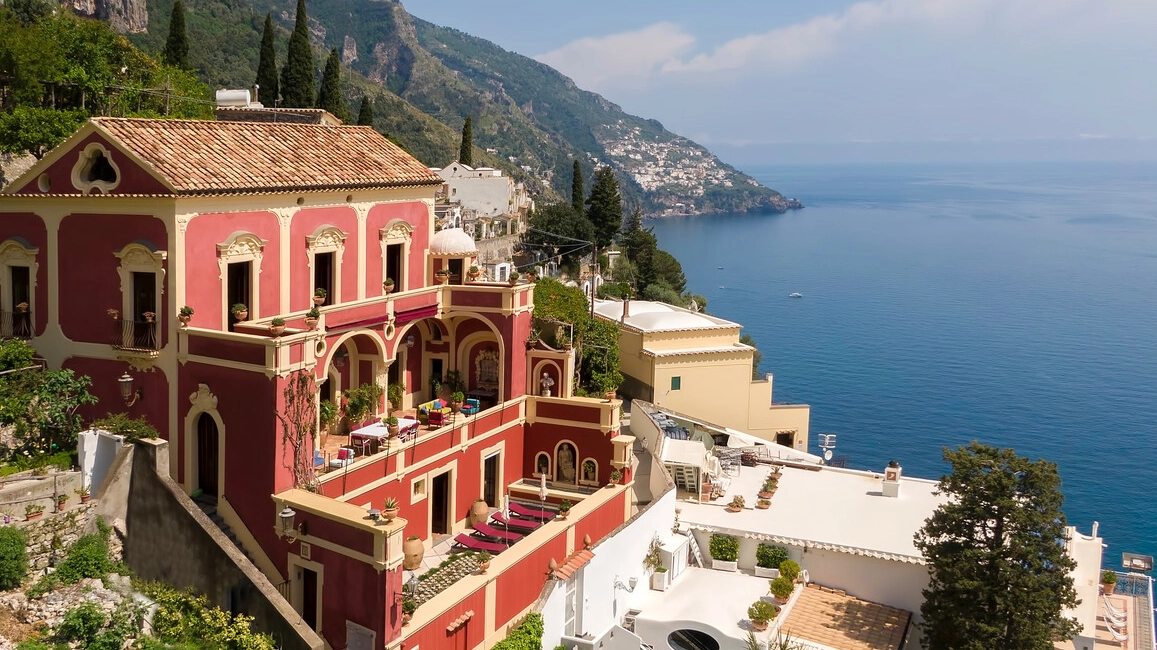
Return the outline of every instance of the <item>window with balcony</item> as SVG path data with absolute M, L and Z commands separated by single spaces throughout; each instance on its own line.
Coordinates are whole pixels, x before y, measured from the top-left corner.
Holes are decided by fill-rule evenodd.
M 113 347 L 123 350 L 137 351 L 153 354 L 161 348 L 159 334 L 163 317 L 159 310 L 163 285 L 165 253 L 143 243 L 132 243 L 116 254 L 120 261 L 118 272 L 120 276 L 121 300 L 120 318 L 114 321 Z
M 409 290 L 406 268 L 406 262 L 413 229 L 408 223 L 401 221 L 395 221 L 379 231 L 379 238 L 382 254 L 382 280 L 390 279 L 394 280 L 394 292 Z
M 233 331 L 235 319 L 230 311 L 233 305 L 240 304 L 246 305 L 250 318 L 256 318 L 260 313 L 260 302 L 259 279 L 265 241 L 250 233 L 236 232 L 217 246 L 220 276 L 225 282 L 222 292 L 222 328 Z
M 322 226 L 306 239 L 309 261 L 313 278 L 313 290 L 324 289 L 326 293 L 325 305 L 339 304 L 342 291 L 341 282 L 341 269 L 344 244 L 347 234 L 332 226 Z M 310 297 L 315 294 L 311 290 Z
M 32 316 L 35 312 L 35 282 L 38 265 L 36 259 L 38 251 L 22 239 L 14 238 L 0 244 L 0 337 L 31 338 L 34 332 L 34 322 Z

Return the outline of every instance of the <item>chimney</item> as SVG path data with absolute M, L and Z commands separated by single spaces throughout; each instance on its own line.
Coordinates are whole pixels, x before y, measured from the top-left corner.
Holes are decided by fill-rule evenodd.
M 900 480 L 902 473 L 902 468 L 896 460 L 891 460 L 885 470 L 882 488 L 883 496 L 894 498 L 899 497 L 900 487 Z
M 622 313 L 620 323 L 625 323 L 625 319 L 629 317 L 629 312 L 630 298 L 628 297 L 624 299 Z

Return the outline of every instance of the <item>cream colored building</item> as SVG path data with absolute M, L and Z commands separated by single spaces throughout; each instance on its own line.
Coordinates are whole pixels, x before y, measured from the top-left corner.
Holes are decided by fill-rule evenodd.
M 596 301 L 595 315 L 620 323 L 620 366 L 625 378 L 620 391 L 629 398 L 646 400 L 664 408 L 743 432 L 802 451 L 808 448 L 810 406 L 800 404 L 773 404 L 772 374 L 760 380 L 752 380 L 754 348 L 739 342 L 741 326 L 733 322 L 659 302 L 643 301 Z

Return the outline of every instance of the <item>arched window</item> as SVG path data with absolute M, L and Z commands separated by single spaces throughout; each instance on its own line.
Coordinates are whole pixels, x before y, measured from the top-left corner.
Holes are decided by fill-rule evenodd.
M 223 329 L 232 329 L 231 306 L 239 303 L 247 306 L 251 318 L 258 318 L 260 314 L 260 302 L 259 279 L 265 241 L 250 233 L 244 232 L 235 232 L 217 247 L 220 278 L 223 282 L 222 301 L 222 321 Z
M 0 306 L 5 316 L 0 322 L 0 337 L 31 338 L 34 330 L 32 316 L 36 310 L 35 290 L 38 265 L 36 260 L 39 250 L 21 239 L 11 239 L 0 244 Z
M 309 264 L 313 278 L 311 297 L 318 288 L 324 290 L 326 295 L 325 304 L 336 304 L 340 302 L 341 290 L 341 271 L 345 240 L 348 235 L 332 226 L 322 226 L 306 239 Z
M 537 477 L 545 474 L 548 478 L 551 476 L 551 465 L 550 456 L 544 452 L 540 452 L 536 455 L 534 476 Z
M 598 470 L 598 462 L 592 458 L 585 458 L 582 463 L 579 483 L 585 485 L 600 485 Z
M 390 279 L 394 280 L 394 292 L 408 291 L 407 263 L 413 228 L 410 224 L 403 221 L 395 221 L 379 231 L 379 239 L 382 257 L 382 280 Z

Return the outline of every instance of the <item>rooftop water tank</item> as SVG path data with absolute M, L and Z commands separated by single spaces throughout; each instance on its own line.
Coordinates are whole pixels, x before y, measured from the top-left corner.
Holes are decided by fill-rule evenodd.
M 216 102 L 218 106 L 241 107 L 249 106 L 251 102 L 251 97 L 250 90 L 246 89 L 220 89 L 216 91 Z

